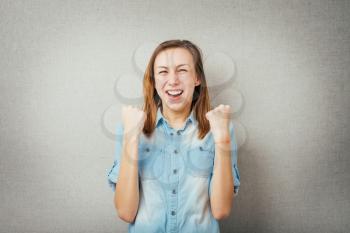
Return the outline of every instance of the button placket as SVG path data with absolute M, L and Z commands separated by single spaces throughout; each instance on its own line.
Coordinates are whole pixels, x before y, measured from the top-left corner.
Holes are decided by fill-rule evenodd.
M 170 178 L 171 182 L 173 183 L 172 187 L 169 191 L 169 199 L 170 199 L 169 203 L 169 207 L 170 213 L 169 211 L 170 217 L 169 222 L 170 230 L 173 232 L 177 232 L 177 218 L 178 198 L 177 192 L 178 188 L 178 182 L 179 176 L 178 178 L 179 172 L 178 168 L 179 170 L 178 163 L 179 157 L 178 155 L 179 151 L 175 146 L 173 141 L 172 145 L 171 160 L 171 170 L 172 175 Z

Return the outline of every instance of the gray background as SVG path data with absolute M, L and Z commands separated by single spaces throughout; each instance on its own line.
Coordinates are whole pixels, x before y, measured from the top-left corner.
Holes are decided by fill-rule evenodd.
M 138 46 L 146 41 L 161 41 L 174 38 L 188 39 L 199 45 L 206 54 L 222 50 L 233 58 L 237 67 L 236 85 L 243 94 L 245 105 L 239 119 L 245 125 L 249 138 L 239 150 L 239 167 L 241 175 L 241 186 L 230 218 L 221 222 L 222 232 L 348 232 L 350 228 L 350 160 L 349 156 L 350 82 L 350 1 L 215 1 L 178 1 L 174 2 L 150 1 L 20 1 L 1 0 L 0 5 L 0 94 L 0 156 L 0 231 L 5 233 L 76 232 L 126 232 L 127 224 L 118 219 L 112 203 L 113 195 L 106 182 L 106 173 L 112 164 L 115 143 L 101 129 L 101 115 L 110 104 L 121 104 L 114 95 L 113 86 L 118 75 L 134 71 L 132 54 Z

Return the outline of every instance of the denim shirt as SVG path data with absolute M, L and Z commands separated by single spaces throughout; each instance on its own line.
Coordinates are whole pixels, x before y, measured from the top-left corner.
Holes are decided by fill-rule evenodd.
M 215 146 L 211 131 L 201 140 L 197 138 L 198 124 L 192 111 L 182 128 L 176 129 L 171 127 L 158 108 L 156 122 L 156 127 L 151 137 L 147 138 L 144 134 L 140 135 L 138 150 L 139 196 L 140 197 L 138 211 L 134 222 L 129 224 L 128 233 L 174 233 L 178 232 L 205 233 L 220 233 L 218 221 L 213 217 L 210 206 L 211 184 L 214 164 Z M 123 126 L 119 123 L 116 128 L 117 138 L 116 142 L 114 163 L 108 174 L 108 182 L 114 192 L 120 168 L 123 136 Z M 234 183 L 234 195 L 237 196 L 240 183 L 240 178 L 237 163 L 237 147 L 233 124 L 230 121 L 231 150 L 232 172 Z

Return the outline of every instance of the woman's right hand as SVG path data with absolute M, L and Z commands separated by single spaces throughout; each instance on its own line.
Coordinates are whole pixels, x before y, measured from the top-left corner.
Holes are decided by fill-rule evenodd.
M 127 106 L 122 106 L 122 119 L 124 127 L 124 131 L 127 135 L 131 137 L 140 135 L 143 129 L 146 118 L 146 116 L 145 112 L 136 107 L 134 107 L 130 105 L 125 105 Z

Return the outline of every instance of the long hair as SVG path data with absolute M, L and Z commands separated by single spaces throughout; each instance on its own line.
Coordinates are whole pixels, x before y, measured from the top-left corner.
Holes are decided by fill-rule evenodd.
M 160 52 L 169 48 L 186 48 L 192 55 L 195 67 L 195 71 L 197 76 L 201 81 L 200 85 L 196 86 L 193 95 L 191 106 L 191 112 L 194 108 L 194 115 L 198 123 L 198 138 L 201 139 L 207 134 L 210 129 L 209 121 L 206 119 L 205 114 L 211 109 L 209 95 L 205 76 L 203 67 L 201 50 L 193 43 L 187 40 L 169 40 L 163 42 L 157 46 L 150 58 L 148 65 L 144 74 L 143 85 L 144 102 L 143 109 L 147 116 L 144 126 L 143 132 L 147 137 L 151 136 L 155 128 L 157 110 L 161 105 L 161 100 L 155 88 L 154 67 L 155 59 Z

